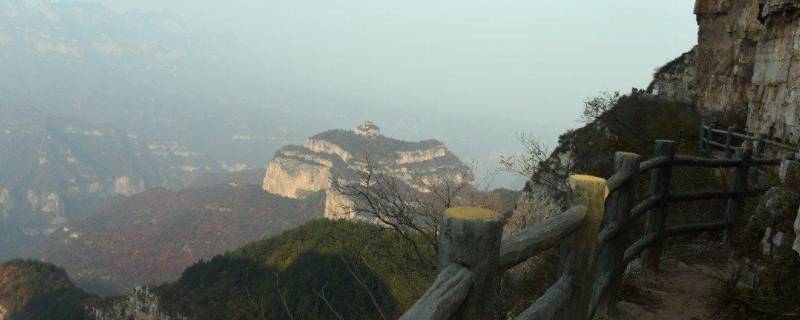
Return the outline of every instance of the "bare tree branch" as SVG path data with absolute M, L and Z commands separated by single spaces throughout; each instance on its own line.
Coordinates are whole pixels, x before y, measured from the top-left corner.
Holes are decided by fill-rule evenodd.
M 366 160 L 360 168 L 356 169 L 352 180 L 332 179 L 332 190 L 353 201 L 351 209 L 356 216 L 370 220 L 396 233 L 412 247 L 418 261 L 429 270 L 435 270 L 435 251 L 438 241 L 439 217 L 444 210 L 464 203 L 465 195 L 475 188 L 472 184 L 472 172 L 467 168 L 458 168 L 444 167 L 438 172 L 418 177 L 398 177 L 392 174 L 390 168 L 380 167 L 370 162 L 366 154 Z
M 363 280 L 357 273 L 344 256 L 340 254 L 339 257 L 340 259 L 346 267 L 348 271 L 364 290 L 370 298 L 373 305 L 376 309 L 382 319 L 387 320 L 386 316 L 384 314 L 382 309 L 375 296 Z M 361 259 L 364 264 L 367 265 L 366 261 L 362 255 Z
M 316 296 L 323 301 L 329 310 L 334 314 L 337 319 L 342 320 L 343 318 L 340 313 L 335 310 L 325 294 L 325 289 L 327 285 L 327 281 L 319 291 L 311 285 L 309 286 Z M 309 274 L 306 272 L 306 279 L 309 284 L 313 283 Z
M 277 292 L 285 311 L 290 319 L 290 320 L 294 319 L 293 315 L 286 301 L 285 296 L 281 289 L 280 282 L 280 277 L 278 273 L 279 272 L 272 271 L 275 276 L 276 288 Z M 264 315 L 261 316 L 265 319 Z

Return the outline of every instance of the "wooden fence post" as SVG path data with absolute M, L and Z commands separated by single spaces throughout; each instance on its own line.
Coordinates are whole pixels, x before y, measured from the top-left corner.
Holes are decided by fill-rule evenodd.
M 756 141 L 755 146 L 754 155 L 756 158 L 760 158 L 764 156 L 766 144 L 765 142 L 767 138 L 767 134 L 761 133 L 756 136 Z
M 651 270 L 658 270 L 660 262 L 660 257 L 662 249 L 668 202 L 670 190 L 672 170 L 672 164 L 669 163 L 659 168 L 653 169 L 651 176 L 651 181 L 650 194 L 660 198 L 659 204 L 648 212 L 645 230 L 645 236 L 651 235 L 655 234 L 658 239 L 654 244 L 645 251 L 642 258 L 643 266 Z M 656 141 L 654 157 L 666 157 L 673 159 L 675 154 L 676 146 L 675 141 L 663 140 Z
M 497 318 L 496 293 L 498 282 L 498 268 L 503 226 L 503 218 L 497 213 L 490 210 L 468 207 L 462 208 L 453 208 L 446 210 L 443 216 L 438 244 L 437 266 L 440 272 L 450 265 L 455 263 L 467 268 L 473 273 L 473 285 L 464 303 L 454 316 L 455 319 L 493 319 Z
M 559 277 L 570 274 L 574 279 L 573 291 L 565 307 L 557 313 L 554 319 L 583 319 L 586 315 L 591 301 L 594 272 L 595 258 L 597 253 L 598 237 L 602 223 L 605 201 L 608 191 L 605 179 L 591 176 L 577 175 L 570 177 L 568 181 L 572 190 L 569 199 L 569 206 L 585 206 L 587 210 L 586 217 L 581 227 L 562 241 L 560 251 L 560 258 L 558 270 Z
M 604 241 L 601 245 L 597 260 L 597 271 L 594 284 L 592 302 L 589 316 L 593 315 L 598 307 L 609 315 L 616 314 L 618 310 L 616 306 L 621 294 L 622 276 L 617 274 L 624 266 L 624 254 L 630 243 L 629 222 L 631 210 L 634 205 L 641 157 L 637 154 L 624 152 L 617 152 L 615 156 L 615 176 L 630 177 L 620 188 L 611 192 L 606 201 L 603 225 L 603 230 L 616 230 L 613 235 Z
M 726 159 L 730 159 L 733 155 L 734 150 L 733 149 L 733 142 L 734 138 L 733 134 L 735 129 L 735 127 L 729 127 L 726 134 L 726 139 L 725 146 L 724 155 Z
M 736 196 L 728 199 L 727 203 L 726 214 L 727 230 L 725 234 L 725 239 L 728 244 L 732 244 L 734 235 L 734 228 L 739 222 L 739 216 L 738 212 L 744 198 L 743 196 L 747 189 L 748 183 L 749 171 L 751 166 L 752 150 L 744 148 L 738 148 L 736 151 L 736 159 L 741 161 L 739 165 L 735 168 L 732 184 L 734 193 L 735 192 Z
M 700 126 L 699 143 L 698 149 L 702 152 L 707 150 L 707 141 L 706 143 L 707 132 L 705 124 L 703 120 L 701 118 L 700 122 Z

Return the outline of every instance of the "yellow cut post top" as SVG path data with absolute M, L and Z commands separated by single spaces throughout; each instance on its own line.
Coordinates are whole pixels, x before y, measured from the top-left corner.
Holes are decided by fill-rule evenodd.
M 494 218 L 499 217 L 499 214 L 491 210 L 474 207 L 457 207 L 455 208 L 451 208 L 446 210 L 446 214 L 450 216 L 459 218 L 468 219 L 483 219 Z

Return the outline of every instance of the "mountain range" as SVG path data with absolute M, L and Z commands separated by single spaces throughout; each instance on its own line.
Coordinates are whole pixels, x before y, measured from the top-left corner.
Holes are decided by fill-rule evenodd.
M 67 224 L 84 218 L 96 206 L 114 197 L 132 195 L 151 187 L 182 188 L 204 173 L 221 170 L 214 161 L 177 143 L 148 141 L 113 127 L 96 125 L 78 120 L 46 113 L 31 107 L 0 107 L 0 192 L 0 258 L 25 255 L 30 244 L 53 233 Z

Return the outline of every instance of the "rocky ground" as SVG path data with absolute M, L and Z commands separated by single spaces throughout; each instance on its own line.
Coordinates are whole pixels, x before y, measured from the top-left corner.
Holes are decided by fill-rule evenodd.
M 662 261 L 661 270 L 657 272 L 643 271 L 637 261 L 632 262 L 629 276 L 626 280 L 623 301 L 619 303 L 620 314 L 610 319 L 620 320 L 647 320 L 651 319 L 668 320 L 689 320 L 722 319 L 716 311 L 714 293 L 724 278 L 727 259 L 729 254 L 727 249 L 719 243 L 707 241 L 695 241 L 669 248 Z M 607 320 L 607 317 L 596 317 L 596 320 Z

